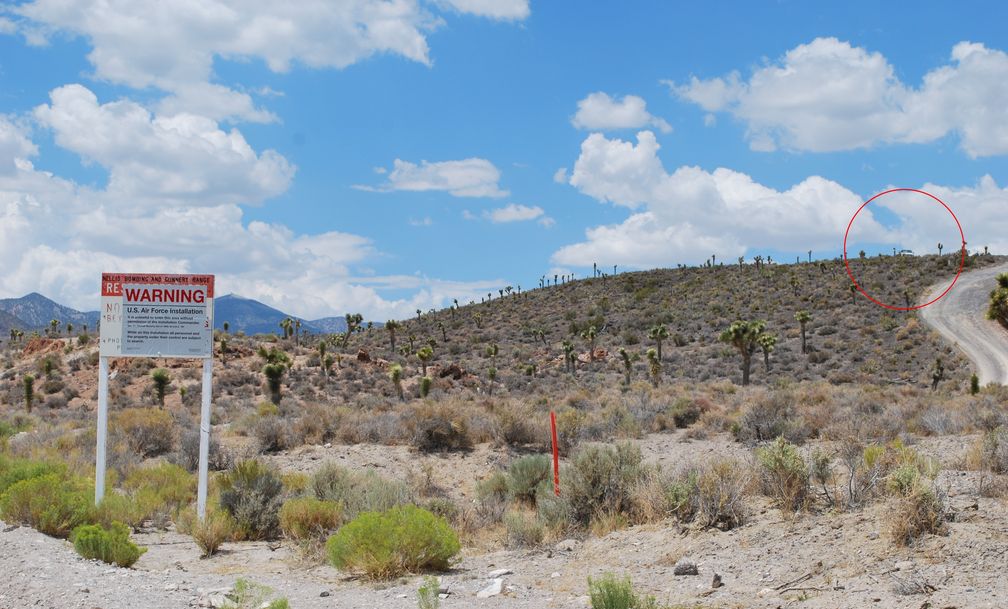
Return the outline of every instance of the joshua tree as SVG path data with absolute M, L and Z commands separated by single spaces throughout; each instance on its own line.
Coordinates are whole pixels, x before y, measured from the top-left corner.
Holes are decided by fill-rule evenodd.
M 220 345 L 219 350 L 221 358 L 222 365 L 227 368 L 227 362 L 228 342 L 226 338 L 222 337 L 220 340 Z
M 324 365 L 327 353 L 327 344 L 324 340 L 320 340 L 318 344 L 317 348 L 319 355 L 320 361 L 320 365 L 323 369 L 324 375 L 328 377 L 328 372 Z
M 619 350 L 619 354 L 621 357 L 624 366 L 625 380 L 625 385 L 630 385 L 631 380 L 632 364 L 630 356 L 626 349 L 620 346 Z
M 802 342 L 802 352 L 803 354 L 807 353 L 806 338 L 806 324 L 813 319 L 808 311 L 804 310 L 800 310 L 795 313 L 794 319 L 800 323 Z
M 267 364 L 282 364 L 288 367 L 291 363 L 290 357 L 285 353 L 274 346 L 267 350 L 261 345 L 257 351 L 257 355 Z
M 777 341 L 777 337 L 773 334 L 764 332 L 758 337 L 758 343 L 763 352 L 765 368 L 765 372 L 769 372 L 770 368 L 769 363 L 769 354 L 773 351 Z
M 940 256 L 942 255 L 943 245 L 940 241 L 937 245 L 937 248 Z
M 790 284 L 793 289 L 794 296 L 798 297 L 798 290 L 800 283 L 796 275 L 792 275 L 790 278 Z
M 347 330 L 343 338 L 342 348 L 346 350 L 351 334 L 359 330 L 360 326 L 363 321 L 363 315 L 359 313 L 352 314 L 348 313 L 344 315 L 347 326 Z
M 390 379 L 393 383 L 397 392 L 399 398 L 402 402 L 404 399 L 403 390 L 401 381 L 403 372 L 401 365 L 397 364 L 393 364 L 390 368 L 388 375 Z
M 287 365 L 283 363 L 268 363 L 263 368 L 263 373 L 266 378 L 268 388 L 270 392 L 273 404 L 279 405 L 282 396 L 281 392 L 281 388 L 283 377 L 287 370 Z
M 992 320 L 997 321 L 1008 328 L 1008 273 L 1003 273 L 996 276 L 997 286 L 990 294 L 987 317 Z
M 932 384 L 931 388 L 933 392 L 937 389 L 938 385 L 943 378 L 944 374 L 944 367 L 941 358 L 937 358 L 934 367 L 932 371 Z
M 284 340 L 288 339 L 291 333 L 292 320 L 288 317 L 279 322 L 279 326 L 283 332 L 283 338 Z
M 481 329 L 482 319 L 482 314 L 478 312 L 477 312 L 473 314 L 473 319 L 476 325 L 477 329 Z
M 420 322 L 422 313 L 421 309 L 417 309 L 416 312 L 418 324 Z
M 225 321 L 222 323 L 223 331 L 226 335 L 229 331 L 229 322 Z M 85 333 L 87 330 L 85 325 L 85 327 Z
M 407 340 L 409 344 L 409 350 L 412 351 L 414 350 L 415 340 L 416 342 L 416 336 L 411 333 L 407 335 Z
M 497 374 L 497 369 L 492 366 L 488 370 L 487 374 L 488 376 L 488 395 L 492 396 L 493 387 Z
M 808 260 L 810 264 L 812 260 L 811 261 L 812 256 L 812 252 L 810 249 L 808 252 Z
M 331 354 L 326 354 L 322 360 L 322 364 L 325 377 L 328 378 L 331 371 L 332 366 L 335 360 Z
M 856 302 L 857 286 L 853 283 L 849 285 L 849 289 L 851 296 L 852 300 L 852 304 L 856 304 Z
M 742 269 L 744 265 L 744 258 L 743 256 L 739 256 L 737 260 L 738 264 L 740 269 Z
M 746 321 L 740 320 L 731 324 L 719 337 L 719 341 L 731 344 L 738 350 L 742 357 L 742 386 L 749 385 L 751 358 L 758 344 L 758 340 L 765 328 L 765 321 Z
M 542 342 L 544 346 L 548 346 L 544 330 L 540 328 L 535 331 L 535 335 L 538 340 Z
M 863 260 L 866 259 L 866 253 L 864 250 L 860 250 L 859 253 L 859 258 Z M 825 267 L 824 263 L 823 266 L 824 267 Z
M 582 338 L 588 341 L 589 347 L 589 358 L 591 362 L 595 362 L 595 347 L 597 336 L 597 331 L 594 325 L 593 325 L 581 333 Z
M 23 387 L 26 409 L 30 414 L 34 397 L 34 384 L 35 378 L 29 374 L 23 377 Z
M 434 353 L 433 349 L 428 345 L 426 345 L 417 351 L 417 356 L 421 363 L 422 369 L 422 376 L 427 377 L 427 363 L 433 357 Z
M 662 365 L 660 360 L 658 357 L 656 349 L 652 348 L 649 348 L 646 353 L 649 365 L 649 372 L 653 386 L 657 387 L 660 382 L 662 371 Z
M 491 358 L 494 363 L 496 362 L 496 358 L 499 353 L 499 347 L 497 343 L 492 343 L 491 345 L 487 346 L 486 351 L 486 355 Z
M 73 324 L 68 322 L 66 326 L 67 335 L 69 336 L 72 334 L 73 330 Z
M 54 360 L 51 356 L 46 356 L 39 362 L 39 367 L 40 369 L 47 379 L 51 379 L 52 374 L 56 367 Z
M 421 379 L 419 384 L 420 394 L 421 398 L 426 398 L 429 394 L 432 385 L 432 381 L 431 377 L 424 375 Z
M 60 332 L 59 327 L 60 329 L 60 323 L 57 319 L 50 320 L 50 331 L 52 336 L 58 336 Z
M 385 324 L 385 328 L 389 334 L 391 346 L 391 352 L 395 355 L 396 341 L 396 332 L 400 327 L 399 323 L 394 320 L 388 320 Z
M 908 310 L 911 306 L 911 298 L 908 291 L 905 290 L 903 294 L 905 301 L 905 306 Z
M 658 324 L 650 329 L 648 337 L 656 342 L 657 346 L 657 356 L 659 361 L 663 361 L 663 354 L 662 349 L 663 341 L 669 337 L 669 333 L 667 327 L 663 324 Z
M 565 339 L 562 343 L 562 347 L 564 355 L 565 370 L 573 374 L 575 370 L 575 366 L 574 345 L 569 341 Z
M 447 342 L 447 338 L 445 325 L 440 321 L 438 321 L 437 324 L 438 329 L 440 330 L 442 334 L 443 342 Z
M 168 371 L 164 369 L 157 369 L 151 372 L 151 376 L 160 408 L 164 408 L 164 399 L 167 388 L 171 381 Z

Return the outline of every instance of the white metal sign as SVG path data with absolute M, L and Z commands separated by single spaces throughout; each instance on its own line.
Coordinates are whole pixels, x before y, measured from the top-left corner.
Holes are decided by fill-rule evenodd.
M 124 357 L 198 358 L 203 360 L 197 511 L 200 518 L 204 518 L 207 497 L 208 461 L 212 383 L 214 275 L 136 274 L 102 273 L 102 293 L 99 364 L 95 500 L 99 504 L 105 495 L 106 451 L 108 404 L 109 358 Z
M 208 358 L 212 356 L 213 334 L 213 299 L 214 277 L 209 275 L 119 274 L 102 274 L 102 297 L 100 335 L 100 355 L 110 357 Z

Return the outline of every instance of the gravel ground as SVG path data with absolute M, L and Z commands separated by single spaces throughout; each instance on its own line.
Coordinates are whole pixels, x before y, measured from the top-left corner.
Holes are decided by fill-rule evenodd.
M 1008 506 L 1004 499 L 977 497 L 977 473 L 947 470 L 939 481 L 947 489 L 955 516 L 946 536 L 928 536 L 913 548 L 898 548 L 886 537 L 885 524 L 891 506 L 883 501 L 856 512 L 800 514 L 788 519 L 760 498 L 752 498 L 749 523 L 730 532 L 682 529 L 672 522 L 636 527 L 583 541 L 567 541 L 526 552 L 506 551 L 465 555 L 455 570 L 441 577 L 450 594 L 442 601 L 441 608 L 580 609 L 587 607 L 586 577 L 610 572 L 630 574 L 639 591 L 655 594 L 660 601 L 692 607 L 758 608 L 807 607 L 826 609 L 909 608 L 1004 609 L 1008 595 L 1008 581 L 1003 577 L 1008 551 Z M 171 532 L 139 534 L 134 539 L 150 549 L 131 570 L 79 558 L 66 541 L 49 538 L 30 529 L 0 525 L 0 603 L 0 609 L 31 607 L 99 609 L 196 607 L 211 600 L 210 591 L 230 588 L 239 577 L 270 586 L 289 599 L 292 608 L 416 608 L 417 576 L 379 585 L 348 578 L 327 566 L 307 568 L 288 548 L 259 543 L 226 543 L 220 555 L 200 561 L 196 547 L 188 537 Z M 646 440 L 645 453 L 653 459 L 672 452 L 708 453 L 711 442 L 675 443 L 667 436 Z M 970 436 L 923 439 L 917 447 L 923 452 L 942 454 L 948 462 L 974 440 Z M 500 568 L 514 572 L 503 576 L 503 594 L 479 599 L 475 594 L 492 582 L 491 573 Z M 675 576 L 674 564 L 684 558 L 697 564 L 699 575 Z M 722 577 L 723 587 L 711 588 L 715 573 Z

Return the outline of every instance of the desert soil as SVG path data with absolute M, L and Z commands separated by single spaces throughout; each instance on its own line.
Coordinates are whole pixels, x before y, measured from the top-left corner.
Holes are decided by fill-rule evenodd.
M 955 462 L 975 437 L 951 436 L 921 439 L 916 448 L 927 454 L 944 457 L 946 469 L 939 480 L 948 491 L 955 517 L 946 536 L 928 536 L 913 548 L 897 548 L 886 536 L 887 503 L 876 503 L 863 510 L 843 513 L 809 513 L 787 518 L 762 499 L 752 497 L 749 522 L 733 531 L 681 529 L 674 521 L 616 531 L 606 536 L 552 543 L 534 551 L 466 551 L 454 571 L 441 576 L 449 591 L 441 608 L 571 609 L 588 607 L 586 578 L 609 572 L 631 575 L 638 590 L 656 595 L 660 601 L 694 607 L 925 608 L 1004 608 L 1008 597 L 1008 581 L 1002 576 L 1008 555 L 1008 509 L 1004 500 L 978 496 L 978 473 L 955 470 Z M 0 608 L 57 607 L 92 609 L 191 607 L 210 600 L 212 590 L 230 587 L 240 576 L 272 587 L 295 608 L 415 608 L 418 576 L 378 585 L 349 578 L 329 566 L 305 567 L 292 548 L 261 543 L 226 544 L 219 555 L 203 561 L 190 538 L 171 531 L 136 534 L 136 540 L 150 549 L 131 570 L 79 558 L 68 542 L 0 524 Z M 329 459 L 357 467 L 373 467 L 388 476 L 422 472 L 424 460 L 402 447 L 358 446 L 307 447 L 272 459 L 285 470 L 309 472 Z M 726 436 L 690 441 L 680 432 L 648 436 L 640 441 L 646 458 L 669 466 L 714 455 L 748 456 L 749 451 Z M 482 444 L 469 453 L 429 458 L 441 484 L 458 500 L 471 496 L 474 479 L 511 458 L 509 452 Z M 478 600 L 476 593 L 490 583 L 489 573 L 508 568 L 502 595 Z M 672 566 L 682 557 L 698 564 L 699 576 L 674 576 Z M 714 573 L 720 574 L 725 585 L 712 590 Z

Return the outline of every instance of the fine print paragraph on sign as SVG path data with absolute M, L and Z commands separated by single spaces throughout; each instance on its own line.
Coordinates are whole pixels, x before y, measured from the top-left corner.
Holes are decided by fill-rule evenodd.
M 188 357 L 194 358 L 209 357 L 212 351 L 213 305 L 213 277 L 198 275 L 115 275 L 107 274 L 103 276 L 102 297 L 101 354 L 111 356 Z

